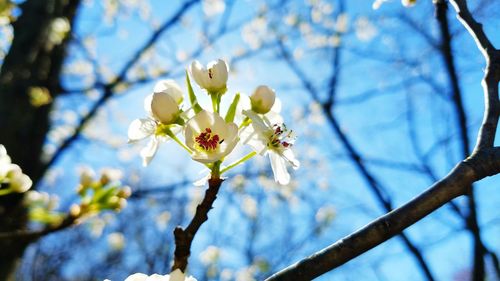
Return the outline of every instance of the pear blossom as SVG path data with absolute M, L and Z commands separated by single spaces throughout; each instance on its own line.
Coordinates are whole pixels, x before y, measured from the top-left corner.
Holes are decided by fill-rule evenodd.
M 265 114 L 269 112 L 273 106 L 276 98 L 276 94 L 275 93 L 272 89 L 267 86 L 262 85 L 257 87 L 250 97 L 252 109 L 255 113 Z
M 271 111 L 266 115 L 262 117 L 250 110 L 242 112 L 251 119 L 252 123 L 240 133 L 243 143 L 251 146 L 254 151 L 261 155 L 269 154 L 272 170 L 274 175 L 275 181 L 282 185 L 287 185 L 290 181 L 290 176 L 287 170 L 287 163 L 297 170 L 300 166 L 300 162 L 296 159 L 292 150 L 294 140 L 292 132 L 288 130 L 284 124 L 280 115 Z
M 144 109 L 149 115 L 145 118 L 134 119 L 129 126 L 128 133 L 129 142 L 135 142 L 149 137 L 150 141 L 140 152 L 144 167 L 148 165 L 156 153 L 159 147 L 160 141 L 165 140 L 165 134 L 162 129 L 172 127 L 173 130 L 179 132 L 180 130 L 175 128 L 175 123 L 179 117 L 180 113 L 179 105 L 182 101 L 182 92 L 179 86 L 172 80 L 162 80 L 155 85 L 153 93 L 146 97 L 144 103 Z
M 192 76 L 196 82 L 201 88 L 206 89 L 209 94 L 213 94 L 222 93 L 226 91 L 227 87 L 226 85 L 228 77 L 228 67 L 226 62 L 221 59 L 216 60 L 218 61 L 213 61 L 207 64 L 206 68 L 198 61 L 195 60 L 191 65 L 190 70 Z
M 8 186 L 3 195 L 12 192 L 23 193 L 27 191 L 31 188 L 32 184 L 32 180 L 28 176 L 23 173 L 21 168 L 17 165 L 12 163 L 11 159 L 8 155 L 6 150 L 4 146 L 0 144 L 0 184 L 5 184 Z
M 232 122 L 228 123 L 220 116 L 218 114 L 202 110 L 191 119 L 187 123 L 184 131 L 186 144 L 192 151 L 192 159 L 202 163 L 212 163 L 221 159 L 230 153 L 236 145 L 238 141 L 238 126 Z
M 126 278 L 125 281 L 198 281 L 193 277 L 192 276 L 186 277 L 185 274 L 179 269 L 177 269 L 169 274 L 164 275 L 154 274 L 150 276 L 147 275 L 142 273 L 136 273 Z

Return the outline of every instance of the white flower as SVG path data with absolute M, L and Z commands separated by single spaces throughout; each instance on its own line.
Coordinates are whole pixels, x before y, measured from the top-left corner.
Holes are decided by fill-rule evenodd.
M 228 75 L 228 67 L 226 61 L 219 59 L 216 61 L 209 62 L 206 68 L 199 62 L 195 60 L 191 65 L 190 70 L 192 76 L 198 85 L 202 88 L 207 90 L 209 94 L 214 94 L 222 92 L 225 92 Z
M 415 5 L 416 4 L 416 0 L 401 0 L 403 6 L 407 7 L 411 7 Z
M 265 114 L 269 112 L 273 106 L 276 98 L 275 92 L 270 88 L 266 86 L 262 85 L 257 87 L 250 97 L 252 108 L 253 111 L 261 114 Z
M 218 247 L 211 245 L 210 245 L 202 252 L 201 252 L 199 257 L 200 257 L 201 262 L 205 265 L 209 265 L 215 263 L 219 260 L 220 256 L 220 250 Z
M 173 80 L 169 79 L 165 80 L 162 80 L 156 83 L 153 92 L 156 93 L 165 93 L 174 99 L 177 104 L 181 104 L 183 100 L 183 95 L 182 90 L 178 84 Z
M 91 186 L 93 184 L 95 176 L 95 173 L 93 169 L 87 166 L 83 166 L 78 168 L 80 175 L 80 184 L 85 187 Z
M 187 123 L 184 131 L 185 135 L 186 145 L 193 151 L 192 159 L 203 163 L 210 163 L 218 161 L 230 153 L 238 142 L 238 126 L 233 123 L 226 123 L 224 119 L 217 114 L 202 110 L 191 119 Z
M 7 172 L 5 182 L 9 183 L 9 187 L 12 191 L 16 192 L 21 193 L 28 191 L 31 188 L 32 184 L 31 180 L 27 175 L 23 174 L 21 169 L 18 165 L 14 164 L 11 164 Z
M 157 83 L 154 89 L 154 93 L 146 97 L 144 104 L 144 110 L 148 113 L 148 117 L 133 120 L 128 129 L 128 134 L 129 142 L 135 142 L 150 137 L 149 143 L 141 150 L 140 154 L 143 160 L 143 165 L 147 166 L 157 152 L 160 141 L 165 139 L 165 135 L 161 131 L 161 127 L 165 126 L 172 127 L 172 131 L 176 132 L 180 132 L 179 128 L 175 128 L 173 123 L 176 121 L 180 114 L 179 105 L 182 101 L 182 93 L 179 86 L 172 80 L 164 80 Z
M 125 279 L 125 281 L 197 281 L 195 278 L 191 276 L 187 277 L 185 275 L 180 269 L 176 269 L 176 270 L 170 273 L 171 274 L 164 275 L 154 274 L 150 276 L 147 275 L 142 273 L 137 273 L 130 276 Z
M 145 102 L 145 110 L 156 120 L 164 124 L 171 124 L 175 121 L 178 116 L 179 112 L 179 108 L 175 98 L 170 95 L 169 92 L 163 91 L 164 92 L 156 92 L 146 97 Z M 170 91 L 171 92 L 175 91 Z
M 17 165 L 11 163 L 11 159 L 8 155 L 6 150 L 4 146 L 0 144 L 0 183 L 4 183 L 8 185 L 8 189 L 13 192 L 22 193 L 27 191 L 31 188 L 32 184 L 31 179 L 27 175 L 23 174 L 21 168 Z
M 118 232 L 112 232 L 114 233 L 110 233 L 107 238 L 108 243 L 111 248 L 112 249 L 116 251 L 120 251 L 124 248 L 125 244 L 125 238 L 122 233 Z
M 269 154 L 271 165 L 276 182 L 280 184 L 285 185 L 290 182 L 290 176 L 287 170 L 286 163 L 290 164 L 295 169 L 299 169 L 300 163 L 295 157 L 291 149 L 294 141 L 292 131 L 288 131 L 282 120 L 280 115 L 271 111 L 265 116 L 261 117 L 253 111 L 246 111 L 243 113 L 252 120 L 251 124 L 241 132 L 240 136 L 242 139 L 243 143 L 247 144 L 252 147 L 254 151 L 261 155 Z

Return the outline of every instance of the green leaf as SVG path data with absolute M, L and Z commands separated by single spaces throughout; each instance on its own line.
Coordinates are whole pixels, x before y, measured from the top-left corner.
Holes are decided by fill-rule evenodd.
M 236 112 L 240 97 L 240 95 L 241 94 L 237 93 L 234 98 L 229 108 L 225 117 L 225 121 L 229 123 L 229 122 L 233 122 L 235 117 Z
M 194 93 L 193 88 L 192 88 L 188 72 L 186 69 L 186 82 L 188 91 L 189 99 L 195 113 L 202 111 L 202 109 L 200 105 L 198 104 L 196 96 Z
M 96 191 L 93 197 L 92 202 L 93 203 L 104 203 L 108 201 L 110 197 L 114 195 L 116 193 L 117 189 L 117 187 L 112 186 L 114 187 L 104 188 L 100 189 Z

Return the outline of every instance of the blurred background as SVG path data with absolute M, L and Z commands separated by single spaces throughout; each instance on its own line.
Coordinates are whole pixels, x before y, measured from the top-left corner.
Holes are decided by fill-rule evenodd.
M 0 1 L 0 5 L 0 130 L 0 141 L 14 160 L 34 181 L 33 189 L 58 196 L 57 210 L 66 211 L 77 198 L 75 191 L 82 169 L 120 169 L 122 183 L 131 186 L 133 193 L 121 213 L 104 212 L 75 226 L 47 235 L 17 252 L 22 256 L 16 275 L 16 280 L 122 280 L 133 272 L 168 274 L 173 258 L 173 230 L 176 225 L 187 225 L 205 189 L 192 184 L 203 176 L 203 168 L 173 143 L 164 143 L 149 167 L 142 167 L 139 151 L 147 143 L 127 144 L 127 127 L 133 119 L 144 117 L 143 100 L 159 79 L 174 79 L 185 89 L 184 71 L 195 58 L 205 64 L 217 58 L 227 59 L 230 69 L 228 93 L 251 93 L 261 83 L 275 89 L 287 124 L 298 136 L 294 149 L 302 167 L 292 173 L 292 181 L 287 187 L 275 184 L 267 157 L 256 158 L 229 172 L 207 221 L 194 240 L 188 271 L 199 280 L 261 280 L 352 232 L 424 191 L 472 151 L 484 108 L 481 83 L 485 61 L 447 1 L 419 1 L 407 8 L 400 1 L 324 0 L 149 0 L 90 0 Z M 499 177 L 492 177 L 474 185 L 474 195 L 460 198 L 436 211 L 395 238 L 316 280 L 500 280 L 498 257 L 500 250 Z M 496 46 L 500 46 L 500 5 L 494 0 L 467 1 L 472 12 Z M 1 201 L 2 208 L 15 201 Z M 203 94 L 196 84 L 192 86 L 199 95 Z

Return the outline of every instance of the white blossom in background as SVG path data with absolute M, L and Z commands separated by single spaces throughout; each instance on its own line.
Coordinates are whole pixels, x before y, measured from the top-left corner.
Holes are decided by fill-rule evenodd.
M 63 17 L 60 17 L 53 19 L 50 25 L 49 37 L 48 37 L 50 42 L 55 45 L 61 44 L 64 39 L 65 39 L 71 28 L 71 27 L 67 18 Z
M 335 26 L 337 32 L 343 33 L 347 32 L 348 28 L 349 17 L 347 13 L 343 13 L 339 15 L 338 15 Z
M 203 163 L 212 163 L 221 159 L 230 153 L 236 145 L 238 141 L 238 126 L 233 123 L 227 123 L 222 117 L 217 114 L 203 110 L 190 119 L 186 125 L 185 130 L 185 136 L 186 144 L 192 151 L 191 159 Z
M 261 16 L 254 19 L 244 26 L 242 29 L 241 35 L 244 42 L 252 49 L 257 49 L 261 47 L 262 43 L 266 41 L 269 35 L 268 32 L 269 32 L 268 27 L 268 22 L 266 18 Z
M 205 68 L 200 62 L 195 60 L 191 65 L 190 70 L 192 77 L 201 88 L 206 90 L 210 94 L 225 92 L 227 88 L 226 84 L 228 79 L 228 74 L 229 68 L 226 62 L 221 59 L 219 59 L 216 61 L 209 62 Z
M 207 17 L 211 17 L 215 16 L 224 12 L 225 8 L 225 2 L 222 0 L 203 0 L 202 3 L 203 11 Z
M 330 205 L 328 205 L 320 208 L 317 212 L 315 216 L 317 223 L 322 224 L 328 224 L 334 219 L 336 215 L 336 211 L 334 207 Z
M 32 184 L 31 179 L 27 175 L 23 174 L 22 169 L 18 165 L 11 163 L 11 159 L 8 154 L 4 146 L 0 144 L 0 184 L 2 184 L 2 189 L 0 189 L 0 194 L 4 195 L 13 192 L 19 193 L 23 193 L 27 191 L 31 188 Z M 4 184 L 7 187 L 3 187 Z
M 378 30 L 368 18 L 361 16 L 363 17 L 360 17 L 356 20 L 354 25 L 357 38 L 361 41 L 369 41 L 373 39 L 378 33 Z
M 198 281 L 193 277 L 192 276 L 186 277 L 185 275 L 180 269 L 176 269 L 176 270 L 172 272 L 169 274 L 164 275 L 154 274 L 149 276 L 145 274 L 141 273 L 137 273 L 130 276 L 125 279 L 124 281 Z
M 257 202 L 252 196 L 248 195 L 244 195 L 242 201 L 242 206 L 241 204 L 242 209 L 246 216 L 247 216 L 250 218 L 255 219 L 257 216 L 258 207 Z
M 372 4 L 372 9 L 376 10 L 380 8 L 382 4 L 383 4 L 389 0 L 375 0 Z
M 415 5 L 416 4 L 416 0 L 401 0 L 402 5 L 406 7 L 411 7 Z
M 116 251 L 120 251 L 124 248 L 125 244 L 125 238 L 123 234 L 119 232 L 112 232 L 114 233 L 110 233 L 107 237 L 107 240 L 108 244 L 111 248 L 111 249 Z
M 161 231 L 165 230 L 166 229 L 171 218 L 171 213 L 167 211 L 164 211 L 155 217 L 155 221 L 157 228 Z
M 200 260 L 204 265 L 208 265 L 216 263 L 219 259 L 221 250 L 217 247 L 212 245 L 209 245 L 204 251 L 200 253 Z

